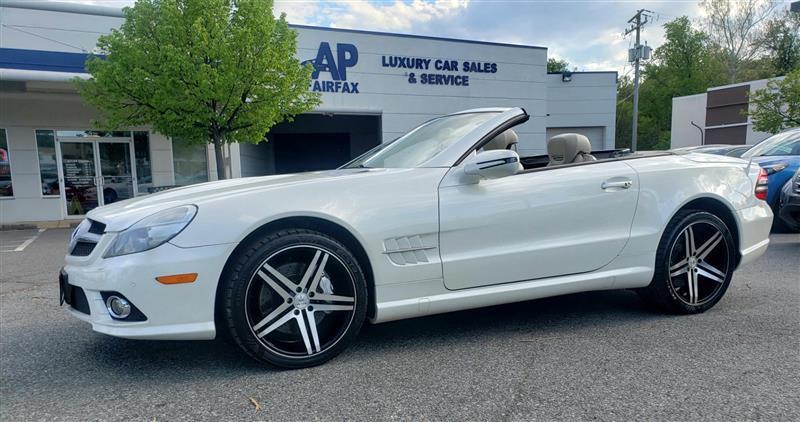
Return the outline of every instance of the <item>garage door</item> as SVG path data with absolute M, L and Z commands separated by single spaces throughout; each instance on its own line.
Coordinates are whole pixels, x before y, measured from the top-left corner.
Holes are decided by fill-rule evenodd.
M 605 127 L 563 127 L 561 128 L 546 128 L 546 135 L 548 140 L 554 136 L 565 133 L 577 133 L 585 135 L 590 140 L 593 150 L 601 150 L 605 149 L 604 144 L 604 140 Z

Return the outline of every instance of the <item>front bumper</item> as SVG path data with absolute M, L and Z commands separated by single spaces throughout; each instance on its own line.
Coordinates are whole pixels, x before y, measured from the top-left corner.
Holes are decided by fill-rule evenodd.
M 757 205 L 739 210 L 736 213 L 739 229 L 739 246 L 741 258 L 739 265 L 744 265 L 753 261 L 765 253 L 769 244 L 769 236 L 772 225 L 773 217 L 773 213 L 766 201 L 760 201 Z
M 800 193 L 790 192 L 781 197 L 781 200 L 779 212 L 779 217 L 790 227 L 795 230 L 800 230 Z
M 91 324 L 94 331 L 118 337 L 137 339 L 163 339 L 176 340 L 211 339 L 215 337 L 214 311 L 216 290 L 221 271 L 233 245 L 226 244 L 189 248 L 183 248 L 167 243 L 149 251 L 105 259 L 100 256 L 112 241 L 113 234 L 105 235 L 89 257 L 67 256 L 64 271 L 68 274 L 68 284 L 82 288 L 88 303 L 89 315 L 71 307 L 70 311 L 74 316 Z M 101 292 L 113 292 L 123 295 L 146 316 L 147 320 L 134 322 L 113 319 L 108 312 Z M 165 285 L 156 281 L 157 276 L 198 273 L 197 280 L 193 283 Z

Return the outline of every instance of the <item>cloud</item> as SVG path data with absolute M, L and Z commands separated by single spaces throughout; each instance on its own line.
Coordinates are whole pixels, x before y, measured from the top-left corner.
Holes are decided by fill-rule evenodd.
M 317 25 L 321 25 L 320 18 L 322 2 L 310 0 L 275 0 L 273 12 L 277 18 L 282 13 L 286 13 L 288 22 L 296 24 Z
M 343 28 L 375 29 L 393 31 L 407 31 L 420 24 L 442 19 L 455 15 L 467 9 L 469 4 L 469 0 L 456 0 L 434 1 L 414 0 L 410 2 L 396 0 L 392 2 L 375 3 L 363 1 L 339 1 L 334 3 L 341 9 L 336 13 L 331 14 L 331 26 Z

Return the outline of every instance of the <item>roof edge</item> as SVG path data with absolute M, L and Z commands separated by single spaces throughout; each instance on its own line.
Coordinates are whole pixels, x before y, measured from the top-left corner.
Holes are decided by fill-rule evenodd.
M 547 50 L 547 47 L 521 44 L 506 43 L 489 41 L 474 40 L 470 40 L 454 38 L 423 35 L 400 33 L 376 31 L 344 28 L 325 27 L 290 23 L 289 26 L 295 28 L 340 32 L 344 32 L 371 35 L 389 36 L 405 38 L 411 38 L 464 43 L 508 47 Z
M 62 2 L 38 2 L 14 0 L 0 0 L 0 7 L 57 12 L 89 15 L 124 18 L 124 14 L 122 9 L 112 7 L 86 4 Z

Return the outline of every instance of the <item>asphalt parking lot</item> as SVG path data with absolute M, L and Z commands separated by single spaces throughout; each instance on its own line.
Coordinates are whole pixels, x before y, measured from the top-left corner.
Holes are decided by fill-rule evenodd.
M 97 334 L 58 307 L 56 277 L 69 231 L 46 230 L 22 250 L 0 252 L 0 420 L 283 420 L 385 420 L 390 419 L 439 420 L 800 420 L 800 235 L 776 234 L 766 256 L 739 271 L 725 297 L 712 311 L 696 316 L 667 316 L 650 311 L 630 291 L 593 292 L 365 327 L 356 344 L 336 359 L 320 367 L 294 371 L 275 370 L 253 362 L 233 346 L 220 342 L 168 342 L 123 340 Z M 21 233 L 0 232 L 0 245 L 10 238 Z

